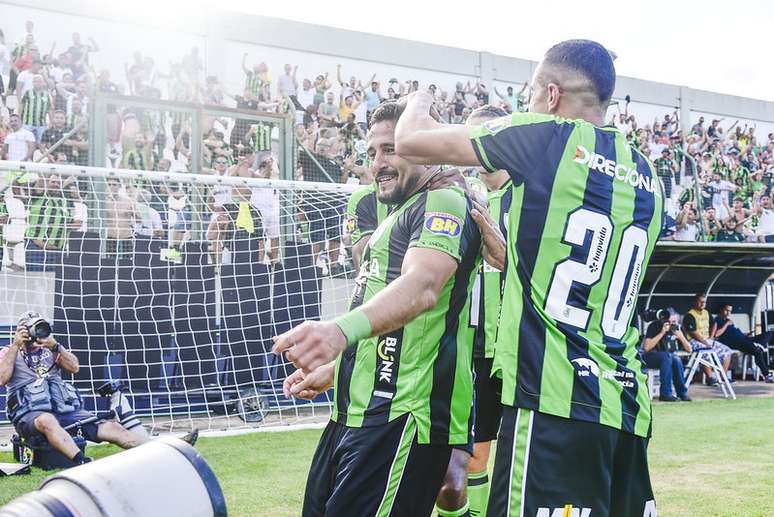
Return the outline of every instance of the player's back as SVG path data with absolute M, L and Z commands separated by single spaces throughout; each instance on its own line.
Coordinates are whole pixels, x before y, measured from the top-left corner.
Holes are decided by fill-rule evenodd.
M 627 144 L 622 134 L 613 128 L 600 128 L 581 120 L 566 120 L 540 114 L 515 114 L 509 118 L 496 120 L 472 133 L 477 152 L 488 169 L 506 168 L 514 179 L 508 238 L 508 269 L 495 362 L 503 372 L 503 403 L 559 416 L 605 424 L 644 436 L 650 428 L 650 407 L 645 378 L 636 351 L 640 334 L 630 326 L 640 284 L 661 227 L 662 198 L 659 183 L 648 161 Z

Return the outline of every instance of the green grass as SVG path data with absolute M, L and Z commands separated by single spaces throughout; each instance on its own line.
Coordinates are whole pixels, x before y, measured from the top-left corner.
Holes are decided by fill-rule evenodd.
M 649 458 L 652 478 L 660 516 L 768 517 L 774 514 L 774 497 L 771 492 L 774 481 L 774 427 L 770 424 L 774 411 L 774 398 L 749 398 L 733 401 L 717 400 L 700 402 L 656 405 L 654 431 Z M 320 430 L 307 430 L 281 433 L 260 433 L 224 438 L 201 438 L 197 446 L 217 474 L 226 495 L 230 516 L 299 516 L 308 468 Z M 35 469 L 31 475 L 0 479 L 0 505 L 36 487 L 50 474 Z M 114 453 L 117 448 L 100 446 L 89 448 L 89 455 L 100 457 Z M 0 453 L 0 461 L 11 461 L 10 454 Z

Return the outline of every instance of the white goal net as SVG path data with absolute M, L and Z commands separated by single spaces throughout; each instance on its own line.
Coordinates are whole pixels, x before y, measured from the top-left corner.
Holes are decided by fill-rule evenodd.
M 0 226 L 2 230 L 2 268 L 0 272 L 0 326 L 4 337 L 11 339 L 20 313 L 35 309 L 52 322 L 56 339 L 79 358 L 81 369 L 73 378 L 89 410 L 106 410 L 109 400 L 95 393 L 106 382 L 121 383 L 135 410 L 154 432 L 180 431 L 192 427 L 215 430 L 302 423 L 329 415 L 330 399 L 324 395 L 311 403 L 284 398 L 281 383 L 293 367 L 271 353 L 272 337 L 304 321 L 333 317 L 346 309 L 354 275 L 346 246 L 342 244 L 342 225 L 347 199 L 356 186 L 244 178 L 229 175 L 151 172 L 40 164 L 0 162 Z M 3 392 L 0 387 L 0 426 L 8 425 Z

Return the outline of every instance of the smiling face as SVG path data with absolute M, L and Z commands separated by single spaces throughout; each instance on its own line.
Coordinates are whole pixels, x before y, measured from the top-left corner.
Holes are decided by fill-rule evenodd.
M 371 170 L 377 186 L 377 197 L 382 203 L 395 204 L 405 201 L 417 188 L 428 172 L 425 167 L 413 164 L 402 158 L 395 153 L 395 121 L 383 121 L 373 125 L 367 136 L 368 154 L 371 160 Z

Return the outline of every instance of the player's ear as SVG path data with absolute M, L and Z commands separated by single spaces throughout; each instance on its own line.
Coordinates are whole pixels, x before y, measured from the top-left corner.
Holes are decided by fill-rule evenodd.
M 555 83 L 551 82 L 546 85 L 546 96 L 547 112 L 550 114 L 556 113 L 558 111 L 560 100 L 562 93 L 560 86 Z

